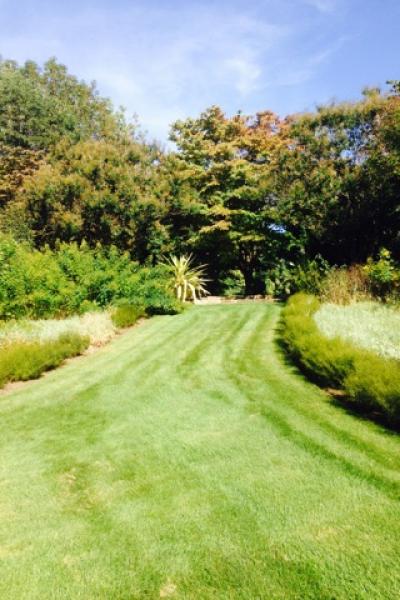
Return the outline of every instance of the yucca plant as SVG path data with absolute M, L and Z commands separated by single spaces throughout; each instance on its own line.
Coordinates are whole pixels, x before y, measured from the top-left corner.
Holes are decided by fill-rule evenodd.
M 208 280 L 204 277 L 206 265 L 193 266 L 193 259 L 192 255 L 178 257 L 173 255 L 166 261 L 173 274 L 175 291 L 178 299 L 183 302 L 190 300 L 194 302 L 202 296 L 208 294 L 205 284 Z

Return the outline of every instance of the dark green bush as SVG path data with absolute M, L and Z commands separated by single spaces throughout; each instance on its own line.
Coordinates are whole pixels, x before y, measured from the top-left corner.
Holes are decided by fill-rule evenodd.
M 119 328 L 125 328 L 134 325 L 139 318 L 145 316 L 145 309 L 140 306 L 128 304 L 122 304 L 115 308 L 112 314 L 112 320 L 115 326 Z
M 319 330 L 313 316 L 319 307 L 319 299 L 305 294 L 296 294 L 290 298 L 282 313 L 282 339 L 287 350 L 293 359 L 313 380 L 322 385 L 343 388 L 349 400 L 363 408 L 377 410 L 386 416 L 393 423 L 400 423 L 400 365 L 398 361 L 381 357 L 367 350 L 363 350 L 340 338 L 328 339 Z
M 221 280 L 221 289 L 222 295 L 227 296 L 241 296 L 245 295 L 245 280 L 243 274 L 240 270 L 230 270 Z
M 324 280 L 330 269 L 329 264 L 321 256 L 317 255 L 314 259 L 304 259 L 300 262 L 296 263 L 283 259 L 278 259 L 273 268 L 267 271 L 265 283 L 266 289 L 266 293 L 277 298 L 286 298 L 291 295 L 298 292 L 304 292 L 312 294 L 319 294 Z
M 54 368 L 58 366 L 67 358 L 81 354 L 89 346 L 89 338 L 83 337 L 76 333 L 62 334 L 57 339 L 44 342 L 16 342 L 0 347 L 0 386 L 4 385 L 6 382 L 13 381 L 33 379 L 39 377 L 43 372 Z

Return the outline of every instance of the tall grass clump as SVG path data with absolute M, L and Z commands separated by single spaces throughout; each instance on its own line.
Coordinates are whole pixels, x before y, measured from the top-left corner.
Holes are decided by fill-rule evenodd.
M 398 425 L 400 421 L 400 363 L 396 360 L 384 358 L 372 352 L 358 348 L 353 344 L 339 337 L 329 339 L 320 332 L 314 319 L 314 315 L 320 307 L 320 302 L 316 297 L 304 294 L 298 294 L 291 297 L 282 312 L 282 339 L 288 352 L 295 362 L 316 382 L 325 386 L 342 388 L 350 401 L 364 409 L 377 411 L 386 416 L 390 423 Z
M 143 307 L 135 305 L 127 304 L 122 304 L 114 308 L 112 315 L 112 321 L 114 325 L 118 328 L 124 328 L 129 327 L 133 325 L 137 322 L 139 318 L 144 317 L 146 313 Z
M 0 387 L 8 382 L 32 379 L 37 378 L 44 372 L 60 365 L 66 358 L 79 355 L 89 346 L 89 338 L 80 335 L 75 333 L 61 334 L 57 339 L 43 342 L 34 341 L 30 342 L 19 341 L 6 344 L 0 347 Z
M 345 305 L 355 301 L 365 300 L 371 298 L 371 288 L 367 274 L 363 266 L 359 265 L 353 265 L 349 267 L 334 268 L 328 273 L 321 287 L 321 299 L 325 302 L 330 302 L 336 304 Z

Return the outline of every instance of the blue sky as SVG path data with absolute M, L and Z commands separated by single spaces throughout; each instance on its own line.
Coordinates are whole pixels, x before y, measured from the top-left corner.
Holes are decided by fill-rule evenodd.
M 66 64 L 71 72 L 87 80 L 96 80 L 101 94 L 110 97 L 116 105 L 126 106 L 128 116 L 136 112 L 140 122 L 150 135 L 163 141 L 167 139 L 169 125 L 174 119 L 195 116 L 210 104 L 219 104 L 229 115 L 240 109 L 247 114 L 269 108 L 283 115 L 308 109 L 325 101 L 357 98 L 365 85 L 384 85 L 387 79 L 400 79 L 400 0 L 224 0 L 220 1 L 146 0 L 71 0 L 67 3 L 43 0 L 0 0 L 0 53 L 3 58 L 12 58 L 22 62 L 28 58 L 42 62 L 53 55 Z

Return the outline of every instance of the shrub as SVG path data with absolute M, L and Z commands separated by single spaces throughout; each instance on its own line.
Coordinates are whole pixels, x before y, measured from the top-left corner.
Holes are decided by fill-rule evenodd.
M 117 306 L 112 314 L 112 321 L 115 326 L 119 328 L 125 328 L 134 325 L 139 318 L 145 315 L 145 311 L 143 307 L 127 304 L 123 304 L 118 306 Z
M 319 331 L 313 316 L 319 307 L 319 300 L 315 297 L 301 293 L 291 297 L 282 314 L 282 321 L 283 325 L 282 338 L 289 352 L 296 361 L 314 380 L 323 385 L 332 386 L 342 385 L 344 379 L 351 371 L 353 359 L 353 348 L 338 338 L 328 341 Z
M 374 295 L 384 300 L 398 295 L 400 283 L 400 270 L 393 260 L 389 251 L 385 249 L 382 249 L 379 254 L 379 258 L 375 261 L 371 258 L 368 259 L 367 263 L 364 267 L 364 272 L 369 281 L 371 290 Z
M 305 292 L 315 294 L 319 294 L 323 282 L 330 268 L 329 265 L 321 256 L 317 255 L 313 260 L 305 259 L 300 263 L 296 263 L 282 259 L 278 260 L 275 266 L 266 273 L 266 293 L 279 298 L 285 298 L 297 292 Z
M 39 377 L 43 372 L 59 366 L 66 358 L 81 354 L 89 346 L 89 339 L 74 333 L 60 335 L 56 340 L 51 340 L 44 342 L 16 342 L 0 347 L 0 385 L 4 385 L 6 382 L 31 379 Z
M 328 274 L 323 283 L 321 291 L 321 298 L 325 301 L 343 305 L 356 301 L 377 298 L 385 301 L 398 298 L 400 290 L 400 268 L 393 260 L 388 250 L 382 249 L 377 260 L 369 259 L 365 265 L 353 265 L 349 267 L 343 267 L 332 269 Z
M 93 249 L 84 244 L 59 244 L 55 250 L 47 248 L 40 251 L 33 249 L 26 243 L 18 243 L 8 236 L 0 235 L 0 319 L 21 318 L 26 317 L 35 319 L 57 317 L 80 313 L 114 304 L 123 299 L 134 305 L 144 306 L 149 314 L 173 314 L 179 312 L 180 304 L 175 298 L 171 273 L 167 267 L 141 267 L 130 259 L 126 253 L 122 253 L 113 247 L 104 249 L 99 246 Z
M 328 339 L 319 331 L 313 316 L 321 304 L 316 297 L 303 294 L 297 294 L 291 298 L 282 312 L 282 339 L 288 352 L 297 364 L 316 382 L 323 385 L 343 388 L 350 400 L 363 408 L 378 410 L 389 418 L 391 422 L 397 424 L 400 420 L 400 363 L 394 360 L 384 358 L 366 350 L 363 350 L 340 338 Z
M 177 299 L 184 303 L 188 300 L 195 302 L 203 295 L 207 295 L 206 284 L 208 280 L 204 277 L 206 265 L 193 266 L 193 257 L 191 254 L 187 256 L 183 255 L 179 257 L 172 255 L 165 264 L 170 271 L 174 281 L 174 288 Z
M 243 274 L 240 270 L 230 270 L 221 280 L 221 284 L 222 294 L 225 296 L 241 296 L 245 294 L 245 280 Z
M 123 297 L 130 303 L 134 305 L 143 306 L 148 315 L 176 314 L 182 311 L 182 304 L 177 299 L 174 292 L 173 285 L 169 268 L 164 265 L 159 265 L 155 267 L 140 269 L 130 281 L 129 286 L 125 291 Z
M 31 316 L 37 318 L 64 313 L 67 309 L 68 299 L 73 293 L 73 282 L 68 281 L 49 250 L 41 252 L 33 250 L 25 243 L 18 243 L 5 236 L 1 236 L 0 241 L 0 318 Z
M 377 356 L 370 355 L 364 356 L 363 360 L 356 360 L 354 368 L 344 381 L 344 387 L 350 397 L 358 404 L 366 407 L 370 409 L 377 409 L 387 415 L 392 422 L 396 423 L 400 423 L 400 365 L 396 360 L 390 359 L 383 359 Z

